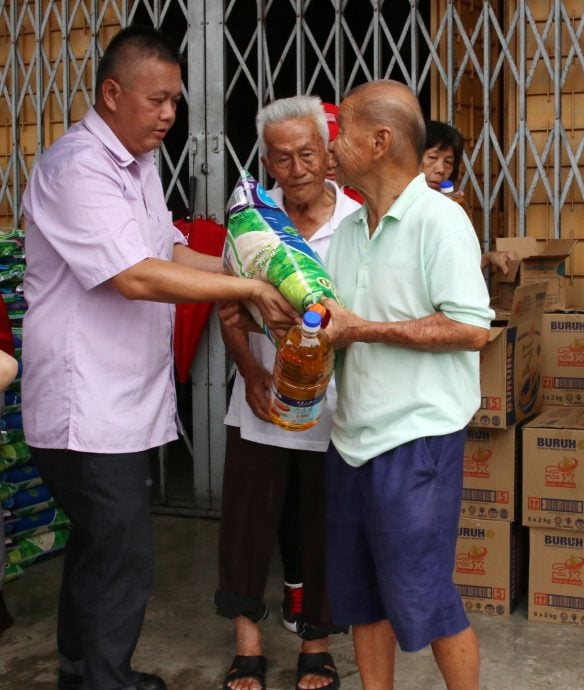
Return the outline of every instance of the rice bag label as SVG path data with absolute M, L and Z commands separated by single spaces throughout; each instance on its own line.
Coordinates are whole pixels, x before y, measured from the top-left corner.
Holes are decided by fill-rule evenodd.
M 228 230 L 223 255 L 224 270 L 233 275 L 264 280 L 274 285 L 295 309 L 301 314 L 311 305 L 327 297 L 342 303 L 334 285 L 320 258 L 309 246 L 287 215 L 269 196 L 264 187 L 244 170 L 229 202 Z M 256 310 L 252 310 L 255 319 L 263 326 Z

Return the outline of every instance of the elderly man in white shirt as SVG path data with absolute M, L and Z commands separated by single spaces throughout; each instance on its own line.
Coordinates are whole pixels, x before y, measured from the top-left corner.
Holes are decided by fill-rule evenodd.
M 297 688 L 339 688 L 339 678 L 328 650 L 328 634 L 347 630 L 331 624 L 325 588 L 324 507 L 323 458 L 330 438 L 331 418 L 335 402 L 334 388 L 329 386 L 327 406 L 318 424 L 303 432 L 284 431 L 270 422 L 268 407 L 275 348 L 266 336 L 224 326 L 224 339 L 238 370 L 226 421 L 228 425 L 219 556 L 219 588 L 214 598 L 218 614 L 234 620 L 236 635 L 236 656 L 225 678 L 225 687 L 234 690 L 259 690 L 265 687 L 266 660 L 262 653 L 262 641 L 258 623 L 268 615 L 264 590 L 288 488 L 294 474 L 298 477 L 299 511 L 304 580 L 303 611 L 296 630 L 302 640 L 297 672 Z M 326 178 L 329 161 L 327 120 L 319 98 L 306 96 L 277 100 L 259 111 L 257 122 L 262 162 L 278 185 L 269 194 L 287 213 L 301 234 L 324 260 L 334 231 L 342 219 L 360 206 L 334 183 Z

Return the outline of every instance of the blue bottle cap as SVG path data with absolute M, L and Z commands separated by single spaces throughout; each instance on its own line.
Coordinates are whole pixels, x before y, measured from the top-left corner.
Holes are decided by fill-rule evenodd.
M 303 318 L 303 322 L 307 327 L 311 328 L 315 328 L 321 325 L 321 317 L 319 313 L 312 311 L 305 311 Z
M 440 187 L 442 192 L 447 192 L 454 191 L 454 183 L 450 180 L 445 180 L 440 182 Z

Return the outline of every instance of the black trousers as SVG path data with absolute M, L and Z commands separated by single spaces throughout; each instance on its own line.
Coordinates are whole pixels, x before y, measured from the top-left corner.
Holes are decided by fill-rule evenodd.
M 72 530 L 65 554 L 58 616 L 58 645 L 63 670 L 83 675 L 82 690 L 117 690 L 131 688 L 138 677 L 131 667 L 131 659 L 141 631 L 152 578 L 152 561 L 150 503 L 150 465 L 148 452 L 121 454 L 99 454 L 31 448 L 32 455 L 48 488 L 72 521 Z
M 218 615 L 233 618 L 243 614 L 255 622 L 260 621 L 267 613 L 264 595 L 272 555 L 277 539 L 292 466 L 296 465 L 299 494 L 298 499 L 304 579 L 303 620 L 299 627 L 299 635 L 304 639 L 317 639 L 346 630 L 331 625 L 326 591 L 325 536 L 324 454 L 310 451 L 289 450 L 242 440 L 238 428 L 227 427 L 227 439 L 223 486 L 219 552 L 219 586 L 214 599 Z
M 278 539 L 285 582 L 289 584 L 298 584 L 303 582 L 302 555 L 299 501 L 299 485 L 298 468 L 296 463 L 292 463 L 288 479 L 288 486 L 278 533 Z

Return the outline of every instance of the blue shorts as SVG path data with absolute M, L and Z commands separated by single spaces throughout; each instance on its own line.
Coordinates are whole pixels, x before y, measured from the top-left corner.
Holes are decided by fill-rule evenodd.
M 327 524 L 327 563 L 328 591 L 334 623 L 346 625 L 370 624 L 385 619 L 390 621 L 402 651 L 417 651 L 439 638 L 456 634 L 468 627 L 469 623 L 452 578 L 461 504 L 463 469 L 463 453 L 466 429 L 451 434 L 417 439 L 374 458 L 359 468 L 348 466 L 331 443 L 326 458 Z

